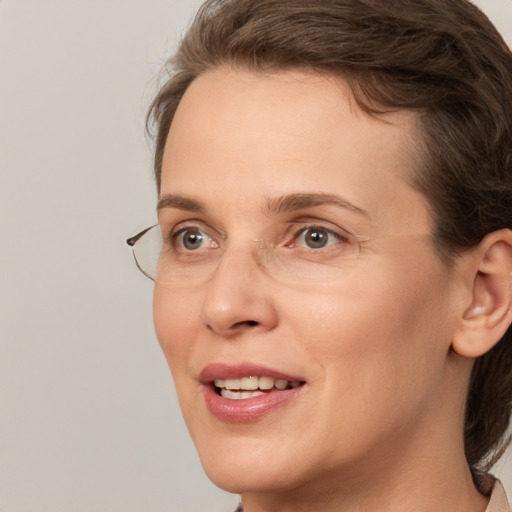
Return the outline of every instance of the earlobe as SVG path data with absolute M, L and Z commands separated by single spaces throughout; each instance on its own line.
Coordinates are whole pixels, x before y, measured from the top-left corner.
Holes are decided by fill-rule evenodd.
M 464 310 L 452 341 L 452 348 L 460 355 L 470 358 L 476 358 L 488 352 L 504 335 L 511 323 L 512 317 L 512 231 L 505 229 L 488 234 L 474 251 L 471 260 L 472 264 L 467 264 L 467 271 L 472 273 L 473 281 L 471 301 Z

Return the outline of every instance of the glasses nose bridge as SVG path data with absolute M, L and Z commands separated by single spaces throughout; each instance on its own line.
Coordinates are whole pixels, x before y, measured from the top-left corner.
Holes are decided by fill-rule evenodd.
M 243 237 L 245 238 L 227 240 L 223 249 L 221 249 L 217 264 L 217 268 L 225 262 L 228 267 L 236 263 L 239 257 L 243 266 L 246 267 L 252 262 L 254 266 L 261 270 L 268 258 L 267 255 L 271 246 L 268 241 L 262 238 L 257 238 Z
M 275 246 L 270 239 L 252 237 L 246 233 L 242 233 L 237 237 L 235 233 L 225 239 L 219 250 L 218 256 L 211 261 L 212 265 L 204 276 L 207 281 L 202 283 L 215 287 L 223 288 L 223 283 L 229 286 L 236 283 L 238 288 L 254 288 L 255 282 L 264 287 L 267 282 L 273 282 L 282 270 L 276 263 Z
M 231 283 L 236 282 L 240 285 L 250 276 L 250 281 L 254 282 L 258 277 L 263 275 L 270 276 L 271 272 L 267 264 L 270 258 L 267 255 L 270 244 L 264 239 L 256 239 L 245 236 L 237 237 L 233 236 L 225 239 L 222 245 L 212 253 L 212 256 L 207 264 L 202 268 L 203 276 L 201 282 L 216 286 L 223 282 L 227 282 Z

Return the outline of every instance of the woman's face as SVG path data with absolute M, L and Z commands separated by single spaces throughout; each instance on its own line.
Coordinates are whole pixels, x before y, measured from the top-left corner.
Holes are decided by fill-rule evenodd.
M 216 484 L 233 492 L 281 490 L 379 471 L 379 464 L 424 450 L 425 434 L 432 438 L 450 428 L 442 412 L 449 400 L 449 352 L 457 288 L 454 275 L 441 263 L 430 241 L 431 219 L 426 200 L 405 181 L 413 169 L 412 147 L 419 136 L 413 113 L 392 113 L 379 120 L 362 113 L 342 80 L 303 73 L 255 74 L 223 68 L 203 75 L 191 84 L 179 106 L 168 137 L 164 155 L 159 220 L 179 272 L 154 286 L 154 317 L 157 335 L 172 372 L 182 411 L 206 472 Z

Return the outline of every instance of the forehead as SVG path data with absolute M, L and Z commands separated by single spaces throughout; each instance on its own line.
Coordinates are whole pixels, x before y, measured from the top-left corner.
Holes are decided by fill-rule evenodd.
M 424 209 L 426 201 L 407 184 L 412 173 L 416 142 L 420 136 L 416 114 L 404 111 L 389 113 L 379 117 L 371 116 L 361 110 L 346 82 L 339 78 L 301 71 L 292 71 L 267 74 L 221 68 L 202 75 L 191 84 L 179 105 L 169 132 L 164 154 L 162 170 L 162 195 L 174 193 L 200 199 L 197 195 L 206 194 L 209 198 L 237 203 L 238 207 L 248 207 L 252 196 L 276 197 L 285 194 L 303 192 L 338 193 L 363 209 L 372 211 L 377 215 L 390 210 L 393 203 L 414 199 Z

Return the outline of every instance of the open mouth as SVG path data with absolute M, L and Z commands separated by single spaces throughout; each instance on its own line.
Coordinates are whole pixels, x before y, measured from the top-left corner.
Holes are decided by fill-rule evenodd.
M 282 379 L 277 379 L 267 376 L 250 376 L 237 379 L 216 379 L 211 383 L 216 393 L 226 399 L 239 400 L 252 398 L 274 392 L 279 392 L 298 388 L 306 383 L 303 381 L 290 381 Z

